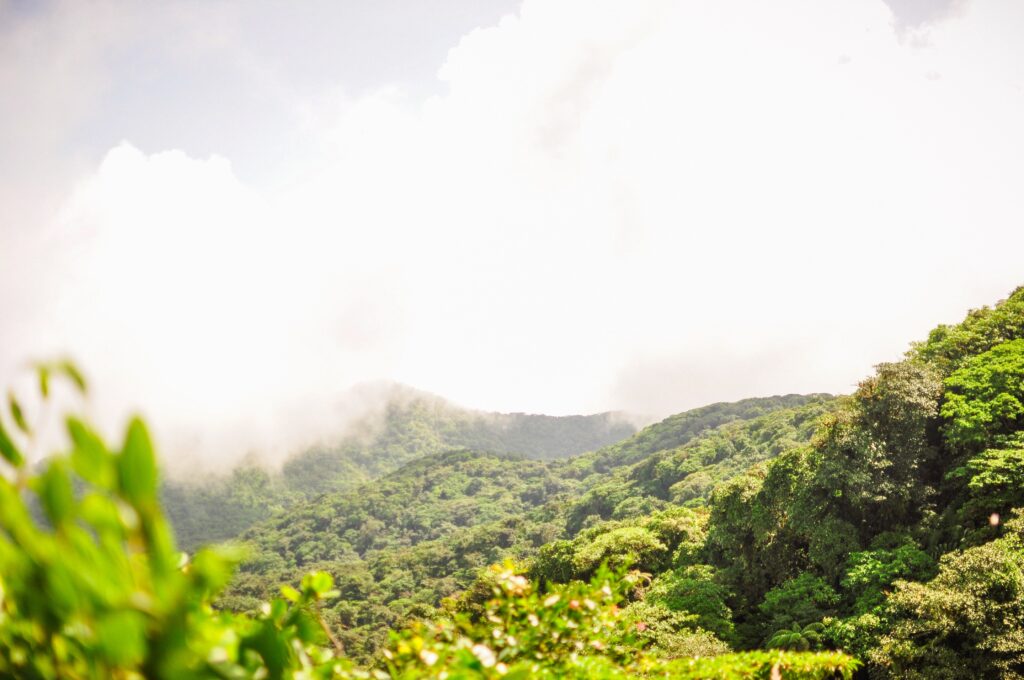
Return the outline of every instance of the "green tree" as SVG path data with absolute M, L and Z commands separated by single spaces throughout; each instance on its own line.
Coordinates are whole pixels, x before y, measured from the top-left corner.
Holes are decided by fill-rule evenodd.
M 945 420 L 944 435 L 950 446 L 959 451 L 974 452 L 990 447 L 1000 448 L 1024 443 L 1019 433 L 1024 427 L 1024 338 L 997 345 L 988 351 L 965 360 L 962 366 L 945 380 L 946 393 L 941 412 Z
M 973 525 L 988 526 L 988 521 L 992 514 L 1003 515 L 1012 508 L 1024 505 L 1024 447 L 1015 449 L 988 449 L 969 459 L 961 466 L 948 473 L 951 480 L 966 480 L 968 498 L 960 512 L 962 518 Z
M 928 580 L 934 576 L 937 566 L 934 559 L 911 543 L 905 542 L 891 549 L 878 549 L 851 553 L 848 560 L 848 569 L 842 581 L 842 587 L 854 601 L 853 610 L 855 615 L 866 614 L 875 610 L 885 603 L 885 592 L 898 580 L 912 580 L 917 581 Z
M 897 677 L 912 679 L 937 678 L 961 679 L 983 677 L 1024 678 L 1024 549 L 1019 522 L 1010 522 L 1007 536 L 982 545 L 946 555 L 941 559 L 938 575 L 927 583 L 898 582 L 888 601 L 892 626 L 871 656 L 872 662 Z
M 623 678 L 643 676 L 664 676 L 678 678 L 733 678 L 768 677 L 773 668 L 787 678 L 851 677 L 859 663 L 840 653 L 798 654 L 783 652 L 727 654 L 706 635 L 679 644 L 701 645 L 716 654 L 711 658 L 659 658 L 655 643 L 665 635 L 643 635 L 652 628 L 659 627 L 665 613 L 657 608 L 636 608 L 630 613 L 619 606 L 636 586 L 637 575 L 615 575 L 602 567 L 589 583 L 573 582 L 541 591 L 511 565 L 491 569 L 492 596 L 480 617 L 461 615 L 427 625 L 416 625 L 394 636 L 385 653 L 390 676 L 402 678 L 536 678 Z M 649 624 L 644 615 L 656 617 Z
M 768 640 L 767 647 L 771 649 L 783 649 L 801 651 L 820 649 L 824 627 L 822 623 L 811 623 L 802 627 L 798 624 L 794 624 L 791 628 L 778 630 Z
M 769 591 L 758 608 L 761 617 L 763 621 L 762 630 L 766 631 L 765 641 L 769 640 L 773 633 L 782 629 L 792 629 L 796 625 L 798 630 L 811 623 L 818 623 L 828 615 L 834 613 L 840 599 L 837 593 L 818 576 L 805 572 Z
M 711 632 L 724 641 L 731 642 L 734 638 L 734 627 L 732 621 L 732 614 L 726 602 L 728 595 L 726 588 L 715 580 L 714 569 L 708 565 L 693 565 L 660 574 L 652 583 L 646 594 L 646 601 L 663 605 L 669 610 L 693 615 L 696 626 Z

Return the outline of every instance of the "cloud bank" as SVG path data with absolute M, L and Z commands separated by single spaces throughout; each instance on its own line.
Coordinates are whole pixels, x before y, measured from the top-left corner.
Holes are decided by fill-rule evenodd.
M 95 379 L 97 409 L 112 423 L 131 405 L 152 414 L 170 458 L 234 458 L 254 451 L 276 455 L 339 432 L 345 420 L 342 393 L 354 383 L 383 378 L 403 382 L 476 408 L 561 414 L 613 409 L 663 415 L 714 401 L 777 393 L 850 390 L 875 362 L 894 359 L 938 321 L 956 321 L 968 307 L 993 302 L 1024 281 L 1024 132 L 1018 122 L 1024 115 L 1024 5 L 978 0 L 911 31 L 881 1 L 554 2 L 526 1 L 517 13 L 462 37 L 438 69 L 439 93 L 421 99 L 393 84 L 355 97 L 330 89 L 288 100 L 289 127 L 276 138 L 250 140 L 275 166 L 240 173 L 230 158 L 118 143 L 50 205 L 30 191 L 9 199 L 33 220 L 3 232 L 0 377 L 8 381 L 25 358 L 71 352 Z

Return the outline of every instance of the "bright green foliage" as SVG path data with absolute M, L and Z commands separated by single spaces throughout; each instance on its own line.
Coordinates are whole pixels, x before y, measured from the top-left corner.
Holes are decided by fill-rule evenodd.
M 868 613 L 885 603 L 885 592 L 897 580 L 910 580 L 921 581 L 930 579 L 935 573 L 937 566 L 933 558 L 908 541 L 896 547 L 891 549 L 881 549 L 857 552 L 850 554 L 847 573 L 842 582 L 843 589 L 854 599 L 853 612 L 858 615 Z
M 530 573 L 537 577 L 558 582 L 589 577 L 598 566 L 604 563 L 619 565 L 629 564 L 645 572 L 662 572 L 674 563 L 689 563 L 703 544 L 705 514 L 685 508 L 676 508 L 646 517 L 618 522 L 605 522 L 584 531 L 570 541 L 556 541 L 543 546 L 537 555 Z
M 668 549 L 653 533 L 644 527 L 625 526 L 600 534 L 576 553 L 574 566 L 578 574 L 590 572 L 603 563 L 618 566 L 635 562 L 646 566 L 664 562 L 668 555 Z
M 471 586 L 480 570 L 507 557 L 524 557 L 542 544 L 559 537 L 562 529 L 551 522 L 552 506 L 574 487 L 556 476 L 548 463 L 513 456 L 456 451 L 416 459 L 398 471 L 350 492 L 327 495 L 284 512 L 272 521 L 243 536 L 252 551 L 230 588 L 226 602 L 233 608 L 248 610 L 276 591 L 280 583 L 294 583 L 310 568 L 333 574 L 343 595 L 324 609 L 326 618 L 335 622 L 349 653 L 361 661 L 370 661 L 385 641 L 387 630 L 413 617 L 425 616 L 443 599 Z
M 784 628 L 800 627 L 819 622 L 826 616 L 833 613 L 840 599 L 837 593 L 820 578 L 809 573 L 805 572 L 768 592 L 758 608 L 764 623 L 764 630 L 768 631 L 767 638 L 774 632 Z
M 636 575 L 620 578 L 602 568 L 589 583 L 574 582 L 541 592 L 507 564 L 493 575 L 494 597 L 487 604 L 482 616 L 475 619 L 465 615 L 431 624 L 418 625 L 396 636 L 385 652 L 390 676 L 405 678 L 433 677 L 486 678 L 614 678 L 643 677 L 718 678 L 769 677 L 774 666 L 785 678 L 851 677 L 858 663 L 842 654 L 798 654 L 718 655 L 711 659 L 669 659 L 650 653 L 646 622 L 618 607 L 636 584 Z
M 773 680 L 777 677 L 785 680 L 801 678 L 851 678 L 861 664 L 838 652 L 819 652 L 756 651 L 706 658 L 692 659 L 673 663 L 669 668 L 669 677 L 690 680 L 727 680 L 756 679 Z
M 1015 434 L 1024 428 L 1024 338 L 997 345 L 987 352 L 965 360 L 960 368 L 945 380 L 947 391 L 941 414 L 946 420 L 944 431 L 945 437 L 950 446 L 958 450 L 975 451 L 991 446 L 1000 447 L 1015 443 L 1024 444 L 1021 438 Z
M 731 647 L 711 632 L 699 626 L 699 619 L 696 615 L 670 609 L 649 596 L 631 603 L 622 611 L 626 627 L 634 630 L 637 637 L 650 645 L 649 651 L 659 658 L 668 660 L 681 658 L 718 656 L 729 652 Z
M 276 601 L 254 619 L 215 612 L 209 603 L 230 579 L 235 555 L 221 550 L 204 550 L 189 558 L 175 549 L 169 528 L 158 506 L 156 457 L 145 425 L 137 418 L 129 424 L 121 449 L 113 450 L 85 423 L 73 417 L 66 420 L 72 454 L 51 460 L 37 476 L 16 464 L 13 476 L 0 479 L 0 675 L 25 678 L 194 677 L 291 677 L 300 670 L 308 677 L 326 677 L 345 667 L 318 644 L 326 638 L 313 609 L 317 600 L 333 596 L 330 579 L 320 575 L 304 581 L 301 592 L 289 592 L 291 603 Z M 52 374 L 70 374 L 75 385 L 85 386 L 77 372 L 65 367 L 39 378 L 49 391 Z M 35 518 L 24 501 L 30 490 L 46 517 Z
M 915 344 L 910 356 L 924 361 L 938 368 L 947 375 L 959 367 L 964 359 L 983 353 L 997 345 L 1010 340 L 1024 338 L 1024 287 L 1019 287 L 1005 300 L 1001 301 L 993 308 L 986 307 L 970 311 L 964 321 L 954 326 L 942 325 L 932 330 L 927 341 Z
M 145 424 L 132 419 L 120 448 L 113 451 L 87 423 L 71 416 L 67 421 L 71 455 L 51 459 L 37 476 L 17 464 L 11 478 L 0 476 L 0 676 L 35 678 L 365 678 L 371 673 L 353 669 L 320 613 L 320 605 L 342 596 L 329 573 L 311 573 L 301 579 L 300 588 L 282 587 L 283 598 L 262 606 L 255 617 L 216 611 L 212 600 L 230 579 L 236 557 L 231 551 L 203 549 L 190 558 L 177 550 L 159 504 L 157 459 Z M 647 674 L 698 677 L 767 677 L 773 668 L 795 678 L 849 677 L 858 664 L 843 655 L 717 657 L 712 668 L 704 661 L 674 658 L 682 651 L 721 653 L 725 648 L 707 633 L 665 634 L 657 638 L 673 652 L 661 656 L 653 638 L 640 635 L 646 627 L 645 614 L 660 615 L 656 610 L 637 608 L 628 616 L 620 606 L 638 589 L 640 574 L 615 574 L 600 566 L 589 583 L 574 582 L 543 591 L 509 566 L 492 570 L 493 596 L 476 616 L 469 610 L 450 619 L 419 623 L 393 636 L 380 677 L 633 677 Z M 648 521 L 647 527 L 679 543 L 692 523 L 669 515 Z M 35 519 L 23 496 L 33 492 L 45 518 Z
M 828 647 L 842 650 L 858 659 L 865 660 L 877 649 L 881 637 L 890 627 L 882 608 L 878 608 L 880 613 L 867 613 L 840 619 L 829 617 L 823 620 L 824 629 L 822 633 Z M 867 668 L 869 677 L 885 677 L 886 673 L 883 667 L 869 665 Z
M 935 678 L 963 679 L 985 677 L 1024 678 L 1024 556 L 1019 525 L 1012 523 L 1007 526 L 1008 535 L 983 545 L 946 555 L 942 558 L 938 575 L 928 583 L 899 582 L 888 603 L 893 626 L 882 638 L 880 648 L 872 652 L 872 661 L 897 677 L 914 679 Z
M 824 620 L 823 640 L 860 655 L 871 655 L 870 677 L 885 677 L 898 664 L 897 677 L 952 677 L 935 668 L 1001 668 L 977 675 L 989 678 L 1008 671 L 1001 655 L 1013 650 L 1015 636 L 992 619 L 987 625 L 988 643 L 970 629 L 977 624 L 955 619 L 947 594 L 936 590 L 942 574 L 926 587 L 909 583 L 933 578 L 940 553 L 967 548 L 944 571 L 973 554 L 968 547 L 1000 535 L 1000 526 L 989 526 L 989 517 L 1024 503 L 1024 458 L 1020 444 L 1024 423 L 1021 416 L 1024 336 L 1024 288 L 994 309 L 974 313 L 960 326 L 942 328 L 901 363 L 883 365 L 831 414 L 826 414 L 810 446 L 791 449 L 714 489 L 708 526 L 707 559 L 717 570 L 716 580 L 725 586 L 740 645 L 753 646 L 778 633 Z M 980 559 L 962 572 L 964 592 L 983 588 L 984 570 Z M 927 595 L 929 614 L 910 609 L 910 594 Z M 968 612 L 993 612 L 979 598 L 959 607 Z M 928 645 L 938 645 L 937 657 L 953 654 L 941 663 L 929 657 Z M 876 653 L 888 632 L 886 655 Z
M 625 519 L 666 507 L 668 502 L 701 505 L 708 499 L 715 486 L 742 473 L 753 464 L 773 458 L 789 448 L 810 441 L 818 419 L 835 408 L 836 401 L 826 395 L 790 396 L 716 405 L 679 414 L 647 428 L 628 440 L 573 460 L 570 470 L 574 475 L 592 465 L 587 492 L 569 511 L 568 528 L 572 534 L 584 527 L 588 517 L 596 516 L 600 519 Z M 696 424 L 716 422 L 723 419 L 723 423 L 712 429 L 696 430 Z M 595 475 L 594 470 L 609 474 Z
M 171 517 L 191 537 L 214 534 L 203 522 L 226 498 L 218 536 L 230 536 L 264 512 L 282 511 L 245 535 L 253 551 L 217 606 L 251 615 L 207 614 L 242 641 L 217 654 L 250 670 L 261 667 L 287 675 L 303 657 L 282 655 L 281 638 L 307 645 L 310 663 L 340 674 L 343 666 L 315 644 L 340 646 L 358 663 L 378 663 L 390 629 L 406 630 L 390 644 L 390 673 L 400 676 L 492 677 L 502 672 L 557 676 L 769 677 L 806 666 L 810 678 L 851 671 L 849 658 L 835 653 L 794 656 L 784 650 L 729 654 L 726 647 L 840 648 L 867 659 L 867 677 L 1013 677 L 1024 668 L 1020 537 L 1015 523 L 989 525 L 989 516 L 1024 504 L 1024 393 L 1024 293 L 1023 288 L 995 308 L 972 313 L 960 326 L 939 328 L 903 362 L 880 365 L 850 398 L 782 397 L 715 405 L 671 417 L 624 441 L 564 462 L 448 449 L 455 440 L 488 450 L 488 430 L 425 405 L 396 406 L 378 434 L 291 460 L 281 478 L 244 467 L 221 486 L 176 495 L 169 485 L 158 488 L 177 505 Z M 142 423 L 133 424 L 122 453 L 112 454 L 84 422 L 70 421 L 73 452 L 17 488 L 32 491 L 32 511 L 47 518 L 38 531 L 58 535 L 74 525 L 94 488 L 113 490 L 114 508 L 136 508 L 133 515 L 96 515 L 140 533 L 131 546 L 152 555 L 129 559 L 170 580 L 196 572 L 199 556 L 182 572 L 166 531 L 129 520 L 159 514 L 154 500 L 159 484 Z M 148 663 L 155 623 L 119 609 L 93 624 L 97 658 L 108 664 Z M 0 454 L 20 467 L 22 442 L 36 425 L 16 399 L 8 399 L 9 416 L 0 423 Z M 481 567 L 507 558 L 527 564 L 532 582 L 507 568 L 478 579 Z M 260 606 L 284 582 L 302 587 L 282 591 L 300 605 Z M 336 590 L 315 601 L 328 582 L 302 580 L 309 569 L 330 574 Z M 536 610 L 552 594 L 569 598 L 550 619 Z M 640 570 L 624 582 L 605 570 L 608 565 Z M 51 365 L 43 382 L 65 373 Z M 339 644 L 334 645 L 317 620 L 318 615 Z M 614 597 L 594 599 L 604 585 Z M 205 621 L 190 610 L 188 621 Z
M 487 603 L 483 616 L 477 620 L 465 615 L 435 623 L 417 625 L 398 635 L 384 652 L 391 674 L 396 677 L 444 676 L 453 673 L 458 677 L 589 677 L 595 672 L 611 675 L 638 671 L 651 664 L 641 653 L 641 645 L 629 629 L 619 625 L 619 605 L 632 585 L 632 578 L 616 578 L 606 571 L 599 572 L 589 584 L 575 582 L 544 593 L 536 591 L 530 581 L 507 565 L 496 569 L 493 598 Z
M 714 569 L 707 565 L 693 565 L 662 573 L 653 581 L 646 594 L 646 602 L 661 604 L 669 610 L 692 615 L 697 626 L 714 634 L 724 641 L 731 642 L 734 638 L 732 613 L 727 604 L 728 592 L 725 587 L 715 580 Z
M 299 503 L 245 535 L 254 548 L 223 602 L 232 609 L 252 610 L 282 583 L 295 583 L 306 569 L 325 570 L 334 576 L 343 597 L 323 609 L 349 653 L 366 662 L 375 657 L 389 627 L 400 626 L 407 618 L 427 615 L 441 600 L 473 585 L 478 570 L 506 558 L 529 559 L 547 544 L 533 574 L 559 582 L 587 577 L 602 559 L 630 558 L 639 567 L 653 572 L 702 561 L 704 513 L 671 508 L 668 498 L 647 495 L 645 461 L 603 473 L 590 471 L 581 479 L 581 465 L 610 458 L 609 448 L 602 455 L 586 454 L 571 461 L 523 461 L 520 457 L 466 451 L 424 455 L 381 478 L 347 491 Z M 675 416 L 641 433 L 626 447 L 638 456 L 650 448 L 684 440 L 703 451 L 713 451 L 706 468 L 695 468 L 716 481 L 741 472 L 750 461 L 769 458 L 796 441 L 809 441 L 817 416 L 833 407 L 829 398 L 789 396 L 718 405 Z M 191 507 L 172 506 L 176 526 L 189 527 L 207 521 L 219 498 L 229 498 L 222 524 L 249 511 L 233 501 L 241 484 L 232 479 L 229 487 L 193 493 Z M 412 421 L 396 409 L 388 440 L 410 443 L 418 440 L 399 435 L 412 430 Z M 628 538 L 638 539 L 650 549 L 631 555 Z M 601 534 L 636 526 L 645 531 L 630 529 L 601 540 Z M 648 531 L 666 550 L 646 541 Z M 720 430 L 700 429 L 727 420 Z M 603 512 L 621 521 L 603 522 Z M 699 443 L 713 437 L 714 447 Z M 320 464 L 305 469 L 316 475 Z M 675 483 L 666 472 L 666 488 Z
M 24 464 L 24 455 L 8 433 L 4 426 L 2 419 L 0 419 L 0 454 L 7 463 L 13 466 L 19 467 Z
M 651 426 L 625 442 L 545 468 L 562 490 L 546 494 L 532 484 L 521 505 L 507 504 L 485 523 L 438 527 L 430 506 L 479 511 L 484 505 L 458 469 L 446 465 L 432 486 L 445 489 L 444 497 L 405 492 L 401 503 L 412 511 L 379 525 L 367 522 L 335 544 L 326 531 L 341 513 L 322 504 L 310 514 L 312 527 L 293 538 L 280 526 L 283 544 L 239 581 L 244 588 L 297 578 L 279 567 L 283 562 L 316 555 L 302 567 L 327 568 L 350 595 L 328 609 L 328 620 L 346 627 L 338 635 L 360 654 L 373 655 L 373 645 L 351 635 L 355 630 L 402 624 L 406 617 L 427 615 L 437 599 L 471 587 L 465 611 L 481 615 L 486 598 L 471 578 L 481 563 L 505 556 L 534 559 L 530 572 L 546 587 L 590 576 L 600 562 L 633 563 L 652 577 L 639 586 L 623 615 L 646 626 L 639 636 L 665 659 L 721 645 L 710 629 L 742 648 L 763 645 L 781 631 L 819 634 L 820 642 L 868 655 L 902 616 L 886 593 L 905 588 L 893 582 L 931 579 L 938 556 L 989 539 L 998 529 L 979 532 L 975 526 L 987 523 L 986 508 L 1018 505 L 1018 446 L 1008 446 L 1021 424 L 1004 420 L 980 449 L 953 445 L 942 426 L 951 420 L 939 411 L 957 393 L 983 403 L 1003 403 L 1014 388 L 998 382 L 1005 350 L 996 350 L 985 360 L 973 358 L 1015 339 L 1024 327 L 1024 292 L 1018 290 L 1009 301 L 934 334 L 905 361 L 882 365 L 848 398 L 749 401 L 688 412 Z M 675 505 L 701 506 L 709 498 L 710 513 L 694 512 L 697 530 L 668 531 L 666 518 L 687 525 Z M 872 677 L 886 677 L 887 667 L 879 660 L 866 669 Z M 928 665 L 922 657 L 900 661 L 908 672 Z M 425 523 L 404 521 L 418 513 L 421 498 Z M 995 658 L 995 651 L 982 649 L 979 655 Z M 513 475 L 502 484 L 518 484 Z
M 967 478 L 967 486 L 969 497 L 960 514 L 968 521 L 977 524 L 986 524 L 992 513 L 1003 514 L 1013 507 L 1024 505 L 1024 448 L 1016 449 L 989 449 L 967 460 L 963 466 L 952 471 L 948 476 L 952 479 Z
M 794 624 L 791 628 L 778 630 L 768 640 L 767 647 L 771 649 L 780 649 L 806 651 L 820 648 L 822 640 L 822 633 L 825 626 L 821 623 L 811 623 L 802 627 L 798 624 Z
M 597 472 L 606 472 L 611 469 L 639 462 L 658 452 L 673 450 L 694 439 L 701 434 L 731 422 L 754 419 L 780 409 L 795 408 L 810 402 L 827 400 L 830 395 L 791 395 L 763 398 L 753 398 L 731 403 L 718 403 L 676 414 L 643 429 L 633 437 L 577 458 L 573 465 L 582 474 Z

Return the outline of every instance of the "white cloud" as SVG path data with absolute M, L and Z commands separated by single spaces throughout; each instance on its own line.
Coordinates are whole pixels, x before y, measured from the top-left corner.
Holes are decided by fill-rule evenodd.
M 323 97 L 294 102 L 308 144 L 289 158 L 284 179 L 271 186 L 246 186 L 223 158 L 196 159 L 179 151 L 146 153 L 124 143 L 110 152 L 63 209 L 38 277 L 44 293 L 28 292 L 36 314 L 10 333 L 2 358 L 5 367 L 31 354 L 71 348 L 105 389 L 104 404 L 143 404 L 157 420 L 174 455 L 279 451 L 337 428 L 340 390 L 358 380 L 389 377 L 482 408 L 560 413 L 616 408 L 663 414 L 721 399 L 794 391 L 846 391 L 878 361 L 893 359 L 938 321 L 955 321 L 967 307 L 993 301 L 1021 282 L 1022 217 L 1024 78 L 1019 40 L 1024 14 L 1016 4 L 979 0 L 911 42 L 895 31 L 891 12 L 880 2 L 696 3 L 528 2 L 518 15 L 464 37 L 438 72 L 449 91 L 419 103 L 392 87 L 355 99 Z

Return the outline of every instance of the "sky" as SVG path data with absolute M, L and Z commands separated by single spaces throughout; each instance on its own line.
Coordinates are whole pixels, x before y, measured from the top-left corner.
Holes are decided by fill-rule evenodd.
M 26 361 L 73 356 L 95 385 L 88 408 L 110 428 L 138 409 L 153 422 L 167 459 L 230 460 L 250 453 L 278 455 L 339 434 L 351 405 L 350 386 L 377 380 L 397 381 L 479 409 L 557 414 L 620 410 L 657 417 L 717 401 L 795 392 L 851 392 L 878 362 L 895 360 L 933 326 L 1005 297 L 1024 277 L 1024 4 L 1013 0 L 690 0 L 553 0 L 335 1 L 0 2 L 0 384 L 24 386 Z

